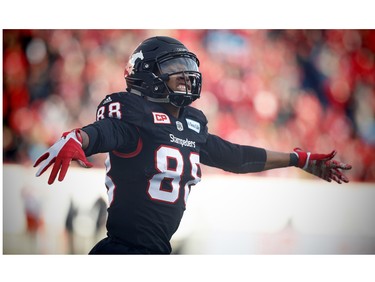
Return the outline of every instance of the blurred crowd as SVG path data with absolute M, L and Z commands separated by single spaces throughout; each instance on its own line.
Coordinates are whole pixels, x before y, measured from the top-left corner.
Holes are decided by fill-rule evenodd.
M 95 120 L 96 107 L 107 94 L 125 90 L 124 68 L 131 53 L 144 38 L 156 35 L 165 35 L 174 37 L 181 41 L 198 56 L 203 77 L 203 87 L 200 99 L 192 105 L 204 111 L 209 121 L 209 131 L 233 142 L 289 152 L 295 147 L 326 153 L 335 148 L 338 152 L 338 159 L 353 165 L 353 169 L 347 173 L 352 181 L 375 182 L 375 30 L 213 30 L 3 30 L 3 153 L 4 163 L 19 163 L 30 166 L 41 154 L 61 136 L 62 132 L 91 123 Z M 105 155 L 99 154 L 89 158 L 98 167 L 103 167 Z M 284 169 L 261 174 L 288 175 L 297 171 Z

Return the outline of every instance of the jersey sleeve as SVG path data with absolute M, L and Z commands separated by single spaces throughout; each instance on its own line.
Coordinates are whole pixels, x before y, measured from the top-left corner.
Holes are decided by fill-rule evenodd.
M 130 152 L 137 147 L 139 137 L 139 133 L 135 125 L 128 121 L 135 119 L 129 111 L 128 108 L 132 108 L 126 104 L 126 100 L 122 92 L 106 95 L 99 105 L 96 112 L 96 122 L 93 123 L 82 128 L 89 136 L 89 144 L 84 153 L 88 156 L 96 153 L 109 152 L 114 150 L 122 152 Z
M 210 166 L 222 169 L 229 172 L 238 173 L 261 172 L 264 168 L 267 158 L 265 149 L 256 147 L 235 144 L 225 140 L 215 135 L 208 134 L 206 143 L 201 147 L 200 156 L 201 163 Z

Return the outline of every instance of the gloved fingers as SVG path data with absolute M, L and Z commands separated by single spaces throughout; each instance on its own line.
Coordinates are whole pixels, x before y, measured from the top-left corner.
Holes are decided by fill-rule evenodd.
M 345 170 L 349 170 L 353 167 L 349 164 L 346 164 L 338 161 L 336 160 L 331 160 L 326 163 L 327 166 L 331 168 L 335 168 L 335 169 L 337 168 Z
M 71 160 L 69 159 L 63 159 L 61 162 L 61 166 L 59 175 L 58 180 L 58 181 L 62 182 L 65 177 L 71 162 Z
M 330 169 L 327 175 L 328 175 L 329 179 L 333 180 L 338 183 L 341 184 L 343 182 L 348 183 L 349 181 L 349 180 L 342 172 L 335 168 L 336 169 Z
M 340 184 L 341 184 L 341 179 L 336 175 L 332 173 L 331 175 L 331 179 L 332 179 L 336 182 Z
M 51 153 L 47 152 L 45 153 L 36 160 L 33 166 L 34 167 L 38 166 L 41 162 L 48 158 L 48 157 L 50 154 Z
M 61 162 L 60 158 L 56 158 L 55 162 L 52 169 L 50 176 L 48 180 L 48 184 L 50 185 L 54 182 L 59 171 L 61 166 Z
M 337 182 L 341 184 L 341 180 L 342 181 L 346 183 L 350 182 L 349 181 L 349 180 L 342 172 L 337 169 L 332 169 L 331 171 L 333 176 L 334 176 L 339 180 L 335 182 Z
M 41 162 L 41 165 L 38 170 L 36 174 L 37 178 L 38 177 L 44 173 L 55 161 L 55 157 L 49 156 L 48 157 L 48 158 L 42 161 L 44 162 Z M 38 165 L 40 163 L 39 161 Z
M 322 161 L 327 160 L 331 160 L 336 155 L 337 151 L 335 150 L 334 149 L 331 153 L 327 154 L 316 154 L 318 153 L 311 154 L 310 159 L 311 160 L 318 160 Z

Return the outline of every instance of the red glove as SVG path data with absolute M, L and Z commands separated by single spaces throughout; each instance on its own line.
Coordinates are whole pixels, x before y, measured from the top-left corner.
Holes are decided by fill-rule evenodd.
M 86 158 L 82 148 L 82 138 L 79 129 L 75 129 L 71 131 L 63 133 L 61 139 L 48 149 L 43 155 L 38 158 L 34 164 L 34 167 L 38 166 L 41 162 L 41 166 L 35 175 L 38 177 L 44 173 L 52 164 L 54 164 L 48 181 L 50 185 L 54 182 L 59 171 L 60 171 L 58 179 L 59 181 L 63 180 L 67 172 L 69 166 L 72 160 L 76 161 L 82 166 L 88 168 L 93 166 Z
M 336 151 L 334 150 L 329 154 L 311 154 L 313 153 L 303 151 L 299 148 L 295 148 L 294 152 L 298 157 L 298 162 L 297 166 L 308 172 L 325 180 L 329 182 L 333 180 L 340 184 L 343 182 L 348 183 L 349 179 L 339 170 L 348 170 L 352 168 L 352 166 L 348 164 L 345 164 L 335 160 L 332 160 L 336 154 Z

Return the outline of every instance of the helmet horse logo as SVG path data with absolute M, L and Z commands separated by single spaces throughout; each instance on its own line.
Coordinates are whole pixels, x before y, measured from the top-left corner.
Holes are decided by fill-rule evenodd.
M 132 54 L 127 65 L 125 69 L 125 76 L 126 76 L 130 75 L 134 73 L 134 66 L 137 59 L 139 59 L 143 60 L 144 58 L 144 56 L 142 50 L 139 51 L 139 52 Z

